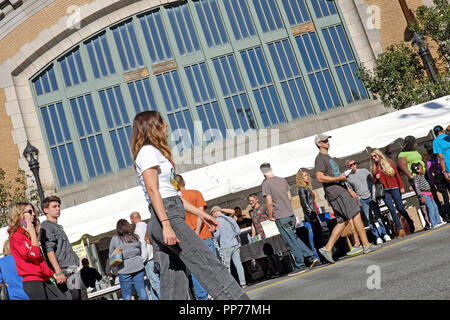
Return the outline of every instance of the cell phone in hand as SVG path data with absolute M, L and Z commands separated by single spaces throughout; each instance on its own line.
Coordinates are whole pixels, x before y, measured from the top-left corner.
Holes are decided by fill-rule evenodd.
M 27 223 L 23 218 L 21 221 L 22 226 L 25 228 L 27 227 Z
M 345 176 L 348 176 L 352 171 L 353 170 L 349 169 L 344 172 Z

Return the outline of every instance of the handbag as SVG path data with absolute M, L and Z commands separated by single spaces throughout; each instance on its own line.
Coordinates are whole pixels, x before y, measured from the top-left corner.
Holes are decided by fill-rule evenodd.
M 110 267 L 114 267 L 119 265 L 123 263 L 123 259 L 122 248 L 119 246 L 114 249 L 109 258 L 109 263 Z
M 5 282 L 2 278 L 1 285 L 0 296 L 0 300 L 10 300 L 10 299 L 7 287 Z
M 376 183 L 375 186 L 375 198 L 376 200 L 383 199 L 385 196 L 385 190 L 383 184 L 379 183 Z

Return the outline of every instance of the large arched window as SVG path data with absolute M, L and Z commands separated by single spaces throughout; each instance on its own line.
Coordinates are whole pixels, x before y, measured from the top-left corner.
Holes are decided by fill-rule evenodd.
M 181 152 L 225 138 L 227 130 L 234 129 L 239 135 L 250 129 L 264 128 L 285 123 L 337 108 L 341 108 L 368 98 L 368 93 L 356 75 L 358 60 L 336 1 L 315 0 L 188 0 L 154 8 L 146 12 L 131 16 L 90 36 L 53 61 L 30 80 L 56 184 L 58 190 L 80 182 L 88 182 L 97 177 L 118 172 L 133 166 L 129 144 L 132 120 L 136 113 L 145 110 L 159 110 L 170 124 L 172 132 L 172 147 Z M 203 136 L 195 129 L 195 121 L 199 121 Z

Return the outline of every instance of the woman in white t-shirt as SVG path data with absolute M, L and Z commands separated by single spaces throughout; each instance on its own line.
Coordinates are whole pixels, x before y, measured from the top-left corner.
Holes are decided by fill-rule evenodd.
M 148 202 L 151 215 L 150 222 L 151 239 L 158 244 L 160 253 L 161 281 L 160 280 L 161 300 L 173 299 L 180 300 L 190 298 L 188 270 L 193 273 L 212 298 L 217 300 L 234 299 L 249 299 L 240 286 L 195 232 L 189 226 L 185 221 L 185 210 L 199 216 L 211 230 L 215 230 L 218 225 L 217 220 L 180 197 L 179 187 L 175 180 L 175 167 L 172 160 L 172 154 L 167 142 L 168 132 L 168 126 L 157 111 L 145 111 L 136 115 L 133 122 L 131 147 L 135 163 L 135 167 L 146 198 Z

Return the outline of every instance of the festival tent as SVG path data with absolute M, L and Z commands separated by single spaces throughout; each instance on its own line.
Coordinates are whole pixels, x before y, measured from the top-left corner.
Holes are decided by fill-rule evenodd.
M 314 143 L 314 136 L 304 138 L 265 149 L 183 173 L 183 177 L 188 182 L 186 188 L 199 190 L 207 201 L 232 193 L 246 190 L 260 185 L 263 179 L 259 169 L 260 163 L 269 162 L 275 175 L 283 177 L 289 177 L 295 175 L 300 167 L 312 168 L 318 151 Z M 439 124 L 445 127 L 450 124 L 450 95 L 432 101 L 332 130 L 325 132 L 331 136 L 330 156 L 340 158 L 364 151 L 367 146 L 374 148 L 382 148 L 399 138 L 403 138 L 408 135 L 419 137 L 426 136 L 435 125 Z M 58 223 L 62 225 L 72 243 L 78 241 L 85 235 L 93 237 L 115 230 L 116 222 L 122 218 L 127 219 L 132 211 L 140 212 L 143 220 L 149 218 L 149 214 L 146 201 L 141 187 L 137 186 L 114 194 L 67 208 L 62 210 Z M 7 239 L 7 228 L 1 228 L 0 233 L 0 249 L 3 241 Z

